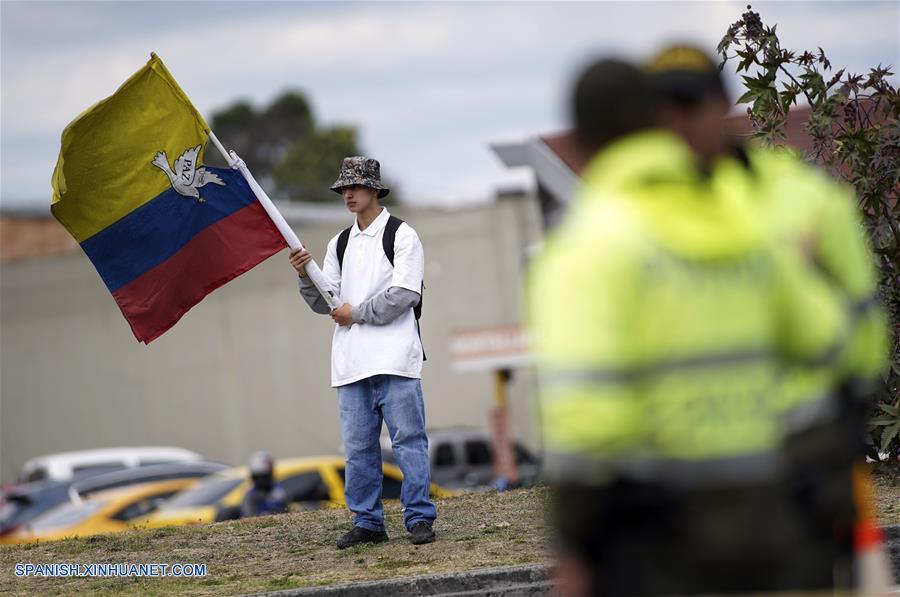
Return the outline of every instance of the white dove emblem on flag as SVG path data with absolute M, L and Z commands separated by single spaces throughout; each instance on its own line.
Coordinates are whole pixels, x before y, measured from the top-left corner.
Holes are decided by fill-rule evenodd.
M 182 196 L 195 198 L 199 202 L 205 201 L 200 194 L 199 188 L 210 183 L 225 186 L 224 181 L 216 174 L 202 167 L 197 169 L 196 165 L 201 145 L 187 149 L 174 161 L 174 169 L 169 166 L 167 155 L 165 151 L 158 151 L 151 163 L 162 170 L 168 177 L 173 189 Z

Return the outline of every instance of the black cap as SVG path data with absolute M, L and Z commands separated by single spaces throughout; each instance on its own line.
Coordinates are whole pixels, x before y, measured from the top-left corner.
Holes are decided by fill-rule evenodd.
M 717 96 L 728 99 L 719 67 L 709 55 L 699 48 L 685 45 L 667 47 L 656 55 L 645 65 L 645 69 L 656 91 L 661 97 L 688 104 L 696 104 L 709 97 Z

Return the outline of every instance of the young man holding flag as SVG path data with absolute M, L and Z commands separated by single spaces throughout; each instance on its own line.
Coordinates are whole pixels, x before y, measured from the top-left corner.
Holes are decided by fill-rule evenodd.
M 52 214 L 83 247 L 140 342 L 150 343 L 164 333 L 205 296 L 287 246 L 303 246 L 239 157 L 226 151 L 156 54 L 113 94 L 82 113 L 63 131 L 60 154 L 53 176 Z M 390 192 L 381 184 L 378 161 L 354 157 L 344 159 L 339 180 L 332 186 L 357 216 L 357 223 L 329 243 L 324 276 L 306 251 L 293 250 L 290 260 L 301 276 L 301 292 L 316 312 L 330 313 L 338 325 L 333 342 L 332 385 L 339 388 L 343 437 L 347 452 L 346 496 L 350 509 L 357 513 L 356 527 L 338 542 L 339 547 L 386 540 L 381 503 L 382 473 L 379 441 L 382 420 L 387 422 L 397 460 L 405 476 L 401 495 L 406 525 L 415 544 L 434 541 L 435 506 L 429 501 L 430 474 L 420 377 L 423 354 L 418 329 L 424 261 L 421 245 L 414 229 L 390 215 L 377 201 Z M 205 167 L 204 150 L 211 141 L 227 158 L 231 169 Z
M 305 250 L 291 251 L 290 262 L 299 274 L 300 293 L 315 313 L 330 314 L 336 324 L 332 346 L 332 386 L 337 388 L 346 461 L 345 497 L 349 508 L 355 515 L 354 528 L 337 540 L 340 549 L 363 543 L 387 542 L 382 503 L 382 467 L 379 437 L 384 420 L 390 434 L 394 455 L 404 475 L 401 497 L 405 525 L 414 544 L 430 543 L 436 539 L 432 527 L 437 511 L 429 499 L 430 470 L 420 377 L 424 354 L 418 331 L 417 312 L 420 304 L 424 266 L 423 248 L 414 229 L 391 215 L 378 201 L 390 192 L 380 181 L 380 164 L 374 159 L 357 156 L 343 159 L 339 177 L 330 189 L 341 194 L 349 211 L 357 215 L 354 225 L 330 239 L 324 260 L 323 274 L 332 291 L 343 299 L 342 307 L 332 310 L 305 273 L 312 256 Z

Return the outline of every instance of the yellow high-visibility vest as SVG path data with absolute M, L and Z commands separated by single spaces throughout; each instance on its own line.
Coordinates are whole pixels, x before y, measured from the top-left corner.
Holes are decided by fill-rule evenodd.
M 551 234 L 531 270 L 529 280 L 529 310 L 541 380 L 540 403 L 548 478 L 602 483 L 613 474 L 697 484 L 770 479 L 778 468 L 777 451 L 784 433 L 784 409 L 817 402 L 835 384 L 832 362 L 848 332 L 848 312 L 825 280 L 804 264 L 797 253 L 779 248 L 768 232 L 763 214 L 744 193 L 717 193 L 715 183 L 698 172 L 689 148 L 667 132 L 647 131 L 619 140 L 594 157 L 584 173 L 583 185 L 561 225 Z M 779 384 L 784 365 L 797 363 L 817 373 L 804 381 L 802 398 L 790 393 L 791 406 Z
M 877 278 L 873 257 L 863 230 L 861 218 L 852 191 L 828 176 L 818 168 L 806 163 L 786 148 L 768 149 L 751 145 L 746 148 L 745 161 L 733 157 L 720 159 L 713 170 L 713 192 L 724 194 L 743 194 L 759 211 L 766 231 L 783 250 L 795 251 L 805 263 L 828 281 L 850 312 L 851 324 L 846 349 L 839 364 L 840 374 L 849 379 L 868 381 L 876 379 L 886 365 L 888 338 L 886 314 L 876 300 Z

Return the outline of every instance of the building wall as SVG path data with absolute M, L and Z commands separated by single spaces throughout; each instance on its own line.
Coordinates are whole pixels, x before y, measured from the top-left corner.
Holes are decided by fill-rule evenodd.
M 0 482 L 12 480 L 26 459 L 51 452 L 123 445 L 175 445 L 195 450 L 212 459 L 240 463 L 254 450 L 267 449 L 278 457 L 335 453 L 340 445 L 335 391 L 329 387 L 331 319 L 313 314 L 297 294 L 296 277 L 283 252 L 210 295 L 171 330 L 148 346 L 136 342 L 128 326 L 87 258 L 80 253 L 6 264 L 0 271 Z M 491 373 L 457 373 L 450 367 L 449 343 L 453 330 L 520 322 L 523 251 L 539 234 L 538 212 L 531 200 L 504 200 L 488 206 L 452 212 L 398 209 L 396 213 L 417 228 L 426 250 L 426 285 L 422 330 L 427 356 L 423 377 L 428 426 L 487 425 L 487 412 L 494 398 Z M 533 374 L 524 370 L 511 385 L 513 431 L 528 443 L 534 443 L 531 421 Z M 327 240 L 351 220 L 344 222 L 293 227 L 320 262 Z
M 10 263 L 36 257 L 44 257 L 61 255 L 79 250 L 78 244 L 56 220 L 48 217 L 30 217 L 2 214 L 0 218 L 0 264 Z

